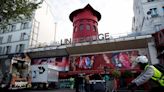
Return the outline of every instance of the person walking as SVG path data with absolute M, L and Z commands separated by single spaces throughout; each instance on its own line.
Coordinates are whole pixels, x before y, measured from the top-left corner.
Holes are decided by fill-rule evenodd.
M 108 75 L 105 75 L 103 79 L 105 80 L 105 92 L 112 92 L 114 87 L 114 77 L 113 79 L 111 75 L 110 77 L 109 73 Z
M 79 89 L 79 76 L 77 74 L 75 77 L 75 92 L 80 92 Z
M 163 73 L 156 68 L 152 65 L 148 64 L 148 60 L 146 56 L 138 56 L 135 61 L 135 63 L 139 66 L 142 71 L 143 69 L 143 71 L 138 77 L 131 81 L 131 82 L 128 86 L 127 88 L 129 89 L 133 89 L 145 83 L 145 82 L 152 81 L 148 83 L 152 83 L 153 84 L 149 84 L 152 86 L 150 92 L 164 92 L 164 78 Z
M 90 79 L 89 75 L 86 75 L 85 78 L 85 92 L 90 92 Z
M 95 74 L 94 77 L 95 82 L 93 86 L 93 92 L 105 92 L 105 86 L 104 81 L 101 75 L 102 74 Z

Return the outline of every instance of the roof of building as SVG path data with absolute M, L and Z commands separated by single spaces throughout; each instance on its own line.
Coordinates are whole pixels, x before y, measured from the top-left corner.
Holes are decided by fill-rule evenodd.
M 37 48 L 39 47 L 34 48 L 30 48 L 25 52 L 32 58 L 50 57 L 57 57 L 71 55 L 71 56 L 76 55 L 80 55 L 85 54 L 85 55 L 89 53 L 99 53 L 103 52 L 116 51 L 132 49 L 149 48 L 147 47 L 148 41 L 149 43 L 152 39 L 152 36 L 150 35 L 143 35 L 143 36 L 125 37 L 113 39 L 105 40 L 87 42 L 79 43 L 74 43 L 66 45 L 62 45 L 55 47 L 57 46 L 49 46 L 43 47 Z
M 87 4 L 84 8 L 76 10 L 71 13 L 69 17 L 71 21 L 73 21 L 73 17 L 87 9 L 91 10 L 91 11 L 95 17 L 96 16 L 98 18 L 98 22 L 101 18 L 101 15 L 98 11 L 94 10 L 90 4 Z

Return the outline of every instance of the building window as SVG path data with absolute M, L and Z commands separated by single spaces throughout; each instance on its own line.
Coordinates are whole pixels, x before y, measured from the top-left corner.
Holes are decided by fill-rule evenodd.
M 0 28 L 0 33 L 4 33 L 5 29 L 6 28 Z
M 27 22 L 25 22 L 21 24 L 21 29 L 27 29 L 29 27 L 29 23 Z
M 19 52 L 23 52 L 24 50 L 25 45 L 24 44 L 20 44 L 20 47 Z
M 20 40 L 24 40 L 26 33 L 21 33 Z
M 80 23 L 83 23 L 85 21 L 82 19 L 81 18 Z
M 20 44 L 16 46 L 16 52 L 19 52 L 17 53 L 22 52 L 23 52 L 25 47 L 25 44 Z
M 150 15 L 152 16 L 150 17 L 157 17 L 158 15 L 157 8 L 153 8 L 149 10 L 147 14 Z
M 148 0 L 148 2 L 151 2 L 155 0 L 153 0 Z
M 93 29 L 93 31 L 97 31 L 97 28 L 94 24 Z
M 74 32 L 77 32 L 77 27 L 75 25 L 74 30 Z
M 3 33 L 3 28 L 0 28 L 0 33 Z
M 16 45 L 15 53 L 16 52 L 17 53 L 19 49 L 19 45 Z
M 3 37 L 0 37 L 0 45 L 3 41 Z
M 9 32 L 10 30 L 10 25 L 8 25 L 4 28 L 5 30 L 5 32 Z
M 10 41 L 11 43 L 12 35 L 9 35 L 7 40 L 8 44 Z
M 2 54 L 5 54 L 6 47 L 3 47 L 2 52 Z
M 1 28 L 1 33 L 3 33 L 7 32 L 7 27 L 3 27 L 5 28 Z
M 89 24 L 86 25 L 86 30 L 89 31 L 91 30 L 89 29 L 91 29 Z
M 11 25 L 11 31 L 15 31 L 16 29 L 16 25 Z
M 82 24 L 80 24 L 80 31 L 84 30 L 84 25 Z
M 2 47 L 0 47 L 0 54 L 2 54 Z
M 6 46 L 6 53 L 4 54 L 9 54 L 11 50 L 11 46 Z

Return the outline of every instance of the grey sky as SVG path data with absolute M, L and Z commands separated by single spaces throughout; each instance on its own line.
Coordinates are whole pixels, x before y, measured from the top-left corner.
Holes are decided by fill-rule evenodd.
M 58 41 L 61 39 L 67 38 L 71 38 L 72 36 L 73 26 L 72 28 L 72 23 L 69 19 L 69 14 L 75 10 L 81 8 L 85 7 L 88 3 L 96 10 L 100 12 L 102 17 L 100 21 L 99 22 L 98 29 L 99 27 L 99 33 L 104 33 L 117 34 L 131 32 L 132 25 L 133 9 L 133 0 L 47 0 L 48 6 L 49 4 L 49 9 L 53 15 L 53 20 L 54 24 L 55 22 L 57 23 L 56 32 L 56 40 Z M 53 33 L 51 35 L 55 33 L 53 31 Z

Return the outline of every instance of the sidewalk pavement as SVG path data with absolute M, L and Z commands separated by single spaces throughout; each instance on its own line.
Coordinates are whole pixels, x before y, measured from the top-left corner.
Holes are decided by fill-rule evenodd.
M 71 89 L 58 89 L 53 92 L 75 92 L 75 90 Z

